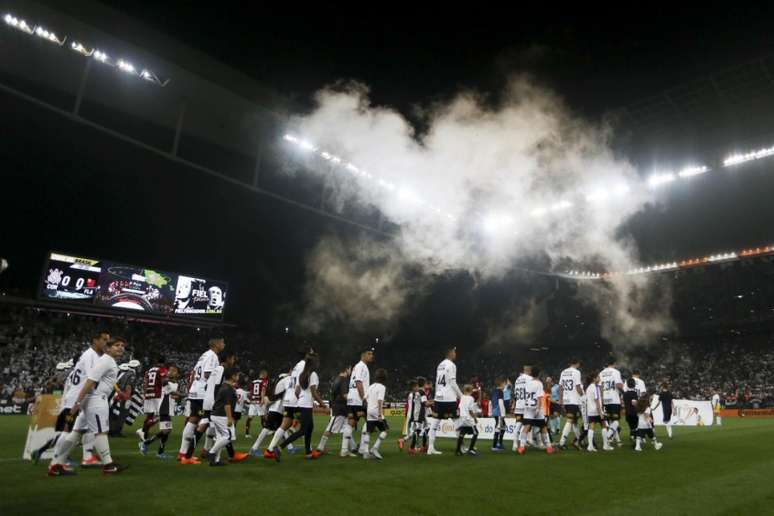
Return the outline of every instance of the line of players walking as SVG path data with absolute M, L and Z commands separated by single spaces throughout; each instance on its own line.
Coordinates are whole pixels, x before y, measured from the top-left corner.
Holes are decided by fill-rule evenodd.
M 321 457 L 332 434 L 342 434 L 339 456 L 381 460 L 380 447 L 390 429 L 384 415 L 387 371 L 377 368 L 372 384 L 369 367 L 375 355 L 371 347 L 362 350 L 358 364 L 344 367 L 333 382 L 330 406 L 331 417 L 317 446 L 313 448 L 314 406 L 326 406 L 319 393 L 318 356 L 312 348 L 304 349 L 302 358 L 289 370 L 272 379 L 265 369 L 249 385 L 235 365 L 236 355 L 225 351 L 224 338 L 209 339 L 209 349 L 200 356 L 189 377 L 184 426 L 177 458 L 182 465 L 198 465 L 203 457 L 212 467 L 225 466 L 221 453 L 226 450 L 229 462 L 242 462 L 253 455 L 280 462 L 285 451 L 295 453 L 294 442 L 303 437 L 305 458 L 312 460 Z M 594 433 L 599 427 L 603 450 L 609 451 L 622 444 L 619 421 L 621 413 L 625 414 L 637 452 L 647 440 L 658 450 L 662 446 L 653 433 L 652 407 L 643 382 L 636 374 L 624 384 L 613 358 L 601 372 L 590 374 L 582 381 L 579 361 L 573 360 L 560 376 L 558 388 L 546 389 L 538 366 L 526 366 L 510 388 L 506 379 L 499 376 L 491 402 L 496 425 L 492 451 L 503 450 L 507 414 L 514 414 L 513 451 L 523 455 L 529 447 L 550 453 L 567 448 L 569 437 L 573 434 L 572 446 L 596 452 Z M 47 448 L 55 448 L 48 475 L 59 476 L 75 474 L 68 457 L 71 450 L 88 435 L 99 460 L 105 474 L 121 473 L 126 467 L 112 462 L 107 436 L 108 402 L 114 391 L 119 368 L 115 361 L 123 352 L 125 341 L 99 331 L 66 379 L 55 436 L 32 456 L 35 462 Z M 451 346 L 437 368 L 434 387 L 422 377 L 409 382 L 405 430 L 398 444 L 410 454 L 441 455 L 435 445 L 442 421 L 453 420 L 457 438 L 456 455 L 477 455 L 479 408 L 472 385 L 457 385 L 456 348 Z M 172 430 L 172 417 L 182 397 L 178 390 L 179 370 L 160 359 L 146 371 L 143 385 L 145 421 L 137 431 L 140 453 L 147 454 L 150 446 L 158 441 L 157 458 L 167 458 L 166 445 Z M 236 424 L 245 412 L 248 439 L 252 420 L 260 417 L 261 429 L 249 452 L 235 452 Z M 667 424 L 671 417 L 671 394 L 663 384 L 658 398 Z M 563 411 L 565 422 L 558 443 L 554 443 L 547 421 L 557 421 Z M 361 419 L 366 419 L 356 443 L 357 429 Z M 271 436 L 268 446 L 261 452 L 261 445 Z M 201 442 L 202 450 L 197 458 L 195 451 Z M 464 448 L 465 437 L 470 436 L 470 443 Z

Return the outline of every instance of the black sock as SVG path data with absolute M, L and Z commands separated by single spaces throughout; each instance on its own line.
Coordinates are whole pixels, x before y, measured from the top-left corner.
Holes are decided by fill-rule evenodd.
M 144 443 L 147 445 L 149 445 L 153 443 L 157 438 L 159 434 L 155 434 L 149 438 L 145 439 Z
M 428 435 L 427 433 L 423 433 L 422 442 L 423 444 L 423 448 L 427 448 L 428 440 Z
M 158 454 L 163 454 L 165 451 L 165 447 L 167 440 L 169 436 L 169 433 L 164 433 L 160 435 L 160 442 L 158 450 Z
M 410 446 L 411 449 L 415 449 L 417 440 L 417 434 L 415 431 L 412 435 Z
M 226 445 L 226 449 L 229 457 L 232 458 L 234 457 L 234 450 L 233 446 L 230 442 Z
M 472 436 L 469 448 L 469 450 L 474 450 L 478 435 L 475 432 Z
M 199 432 L 198 429 L 195 433 L 194 437 L 189 443 L 189 447 L 186 453 L 186 458 L 191 458 L 197 444 L 203 436 L 203 432 Z
M 459 453 L 461 453 L 461 449 L 464 439 L 464 434 L 460 433 L 460 434 L 457 441 L 457 446 L 456 451 Z

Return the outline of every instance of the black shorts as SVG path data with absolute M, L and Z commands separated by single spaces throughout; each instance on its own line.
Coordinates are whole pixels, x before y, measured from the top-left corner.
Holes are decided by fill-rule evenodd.
M 545 419 L 525 419 L 524 418 L 523 423 L 525 426 L 529 426 L 533 428 L 542 428 L 546 426 L 546 422 Z
M 637 427 L 639 420 L 638 416 L 635 412 L 635 414 L 627 414 L 626 417 L 627 424 L 630 428 L 631 432 L 629 433 L 633 434 Z
M 299 419 L 300 417 L 300 413 L 298 409 L 298 407 L 284 407 L 284 411 L 283 416 L 285 418 L 295 419 Z
M 644 438 L 654 438 L 654 436 L 653 429 L 647 428 L 649 429 L 637 429 L 635 434 L 637 437 Z
M 365 418 L 366 412 L 365 405 L 347 405 L 347 416 L 353 419 L 357 422 L 361 418 Z
M 236 422 L 240 420 L 242 415 L 242 413 L 240 412 L 234 412 L 233 416 L 233 420 Z
M 575 421 L 581 419 L 581 413 L 579 405 L 566 404 L 564 407 L 565 417 L 570 420 Z
M 552 415 L 557 414 L 561 414 L 562 410 L 562 408 L 558 403 L 554 402 L 550 402 L 550 414 Z
M 602 422 L 602 417 L 600 416 L 588 416 L 588 422 L 589 424 L 593 423 L 597 423 L 601 424 Z
M 72 416 L 70 408 L 65 408 L 60 411 L 55 424 L 55 432 L 71 432 L 74 421 L 74 417 Z
M 274 431 L 278 429 L 282 425 L 283 415 L 277 412 L 269 411 L 266 416 L 262 421 L 263 427 L 269 430 Z
M 458 410 L 456 402 L 449 402 L 435 401 L 433 405 L 433 411 L 432 416 L 437 419 L 454 419 L 458 417 Z
M 621 404 L 605 404 L 604 407 L 605 416 L 608 420 L 615 421 L 620 419 L 621 408 Z
M 205 413 L 203 409 L 203 399 L 190 399 L 188 400 L 190 412 L 189 413 L 190 417 L 196 417 L 200 418 L 205 417 Z
M 664 411 L 663 413 L 663 417 L 662 419 L 665 424 L 670 422 L 672 415 L 671 409 L 670 411 Z
M 368 420 L 366 423 L 366 429 L 369 434 L 377 430 L 381 432 L 389 430 L 389 426 L 386 420 Z
M 168 414 L 164 414 L 159 416 L 159 421 L 162 422 L 170 422 L 172 419 L 170 415 Z
M 346 418 L 349 414 L 348 407 L 345 405 L 333 405 L 331 417 L 335 417 L 342 416 Z

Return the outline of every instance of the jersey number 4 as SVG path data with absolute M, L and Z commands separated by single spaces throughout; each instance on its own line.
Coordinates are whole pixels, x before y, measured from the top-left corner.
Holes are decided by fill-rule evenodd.
M 441 375 L 438 380 L 437 383 L 437 384 L 442 386 L 445 387 L 446 385 L 445 375 Z

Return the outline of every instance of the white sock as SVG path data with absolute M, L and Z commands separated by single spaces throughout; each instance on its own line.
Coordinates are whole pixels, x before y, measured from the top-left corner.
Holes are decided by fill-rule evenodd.
M 615 441 L 619 443 L 621 442 L 619 431 L 619 421 L 613 421 L 611 425 L 612 433 L 613 431 L 612 436 Z
M 387 432 L 380 432 L 372 448 L 373 449 L 378 451 L 379 448 L 381 443 L 387 436 Z
M 215 441 L 215 434 L 214 430 L 211 424 L 207 429 L 205 435 L 205 440 L 203 448 L 206 452 L 207 451 L 211 450 L 214 445 Z
M 560 446 L 564 446 L 566 442 L 568 436 L 572 428 L 572 423 L 569 421 L 567 421 L 564 426 L 559 443 Z
M 91 432 L 84 433 L 82 438 L 83 456 L 84 461 L 91 458 L 93 454 L 94 443 L 95 439 L 95 433 Z
M 78 443 L 81 439 L 81 433 L 73 431 L 66 435 L 66 438 L 60 438 L 56 448 L 55 455 L 51 462 L 52 465 L 60 464 L 64 464 L 68 457 L 69 453 Z
M 265 437 L 272 433 L 272 431 L 265 428 L 263 428 L 259 434 L 257 438 L 251 448 L 251 450 L 259 450 L 261 444 Z
M 589 449 L 593 449 L 594 447 L 593 440 L 594 434 L 593 430 L 589 428 L 587 432 L 587 436 L 588 444 L 587 448 Z M 605 433 L 605 432 L 603 428 L 603 432 L 602 433 L 604 437 Z
M 350 443 L 352 439 L 352 427 L 348 424 L 346 424 L 343 430 L 341 446 L 341 452 L 345 452 L 349 451 L 350 447 Z
M 324 451 L 329 437 L 323 434 L 320 439 L 320 441 L 317 448 L 320 452 Z
M 667 434 L 670 439 L 672 436 L 672 426 L 669 424 L 667 424 L 666 427 Z
M 717 425 L 722 425 L 721 417 L 717 415 L 716 420 Z
M 603 447 L 607 447 L 609 442 L 609 439 L 608 434 L 603 431 L 602 433 L 602 437 Z
M 286 431 L 281 428 L 276 430 L 268 448 L 268 450 L 273 451 L 284 438 Z
M 187 452 L 190 440 L 194 438 L 196 428 L 196 424 L 189 422 L 187 422 L 182 433 L 182 436 L 180 449 L 180 453 L 184 454 Z
M 529 434 L 528 430 L 527 430 L 522 427 L 522 430 L 520 434 L 519 443 L 520 447 L 525 447 L 527 443 L 529 438 Z
M 577 423 L 573 425 L 573 431 L 576 438 L 580 441 L 582 438 L 582 427 L 578 424 Z
M 636 437 L 635 441 L 636 443 L 636 449 L 641 449 L 642 442 L 642 438 L 640 437 Z
M 431 451 L 435 449 L 434 445 L 436 437 L 437 430 L 438 420 L 434 418 L 428 418 L 429 429 L 428 438 L 428 446 Z
M 230 438 L 227 436 L 221 437 L 216 440 L 208 453 L 214 454 L 216 457 L 216 462 L 220 462 L 220 453 L 223 448 L 230 442 Z
M 370 436 L 367 432 L 364 431 L 361 439 L 360 448 L 361 455 L 369 452 L 369 448 Z
M 110 450 L 107 434 L 100 434 L 95 437 L 94 444 L 94 448 L 103 464 L 107 465 L 113 462 Z
M 513 450 L 514 451 L 519 447 L 520 439 L 520 435 L 523 424 L 521 422 L 517 422 L 515 425 L 514 431 Z
M 551 440 L 548 432 L 544 432 L 546 433 L 543 433 L 543 441 L 544 445 L 548 448 L 551 448 L 552 446 Z

